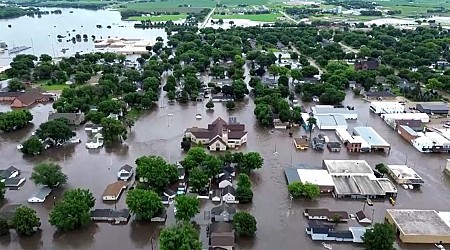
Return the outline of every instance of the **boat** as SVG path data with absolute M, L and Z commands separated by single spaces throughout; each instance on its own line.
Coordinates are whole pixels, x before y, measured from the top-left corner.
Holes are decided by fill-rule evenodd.
M 324 248 L 331 250 L 332 248 L 332 246 L 328 244 L 327 244 L 324 242 L 321 243 Z
M 32 47 L 26 46 L 21 46 L 17 47 L 13 47 L 13 48 L 8 50 L 10 54 L 18 53 L 22 51 L 30 49 Z
M 197 114 L 196 117 L 196 119 L 202 119 L 202 115 L 201 114 Z

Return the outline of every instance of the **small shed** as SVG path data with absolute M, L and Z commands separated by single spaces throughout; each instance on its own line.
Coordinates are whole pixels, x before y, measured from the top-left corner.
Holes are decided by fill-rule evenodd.
M 356 217 L 359 223 L 365 224 L 369 224 L 372 223 L 372 220 L 370 219 L 369 218 L 364 211 L 360 211 L 356 213 Z
M 29 203 L 43 203 L 48 195 L 51 193 L 52 189 L 48 187 L 44 186 L 46 187 L 43 187 L 36 193 L 31 197 L 28 200 Z

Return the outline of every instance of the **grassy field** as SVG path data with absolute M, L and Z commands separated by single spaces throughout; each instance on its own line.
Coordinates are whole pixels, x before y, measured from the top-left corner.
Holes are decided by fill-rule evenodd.
M 186 15 L 182 14 L 178 15 L 170 15 L 152 16 L 134 16 L 127 19 L 129 21 L 153 21 L 157 22 L 166 21 L 172 20 L 170 21 L 175 21 L 183 19 L 187 18 L 186 17 Z
M 181 0 L 170 0 L 166 1 L 158 1 L 152 2 L 136 3 L 132 3 L 126 4 L 128 10 L 147 11 L 178 11 L 182 13 L 193 12 L 198 12 L 202 10 L 202 9 L 206 7 L 210 8 L 215 7 L 216 3 L 214 0 L 191 0 L 188 2 Z M 190 7 L 182 6 L 189 3 Z
M 69 85 L 65 84 L 60 84 L 50 85 L 44 84 L 40 84 L 40 88 L 41 88 L 46 91 L 57 91 L 62 90 L 66 88 L 69 88 Z
M 267 22 L 274 22 L 278 19 L 276 18 L 283 16 L 279 13 L 273 13 L 271 14 L 265 14 L 245 15 L 214 15 L 213 18 L 216 19 L 247 19 L 252 21 Z

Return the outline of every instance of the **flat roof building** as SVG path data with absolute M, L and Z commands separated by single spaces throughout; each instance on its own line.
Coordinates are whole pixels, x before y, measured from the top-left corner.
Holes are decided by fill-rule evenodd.
M 336 198 L 349 198 L 356 199 L 369 198 L 373 199 L 380 198 L 384 198 L 386 195 L 386 193 L 375 179 L 372 179 L 367 176 L 357 176 L 354 175 L 350 176 L 334 176 L 332 177 L 335 184 L 334 194 Z
M 424 182 L 420 176 L 411 168 L 405 165 L 387 165 L 389 175 L 399 184 L 410 184 L 415 186 L 419 186 L 423 184 Z
M 365 160 L 323 160 L 323 165 L 322 163 L 323 168 L 328 170 L 328 173 L 334 176 L 345 175 L 343 176 L 356 175 L 362 175 L 373 176 L 373 172 L 371 167 L 369 165 Z
M 334 183 L 332 178 L 328 171 L 323 169 L 316 169 L 294 168 L 290 167 L 285 169 L 285 174 L 288 184 L 290 184 L 296 181 L 300 181 L 305 184 L 306 182 L 318 185 L 321 193 L 329 193 L 333 192 L 334 188 Z
M 343 115 L 339 115 L 338 115 L 319 114 L 314 116 L 317 120 L 317 125 L 320 130 L 328 130 L 343 129 L 347 129 L 348 126 L 345 118 Z
M 388 223 L 394 226 L 397 235 L 399 235 L 400 240 L 404 243 L 423 243 L 434 244 L 439 242 L 446 243 L 450 243 L 450 228 L 447 222 L 443 220 L 436 210 L 425 210 L 403 209 L 387 209 L 386 211 L 385 218 Z M 442 214 L 443 218 L 446 214 Z
M 423 123 L 427 123 L 430 122 L 430 119 L 428 114 L 424 113 L 398 113 L 396 114 L 381 114 L 381 118 L 383 118 L 389 125 L 389 122 L 394 122 L 395 124 L 395 120 L 419 120 L 423 122 Z
M 372 151 L 376 151 L 388 149 L 390 151 L 391 147 L 389 143 L 388 143 L 371 127 L 356 127 L 354 128 L 355 134 L 360 136 L 369 144 Z
M 344 119 L 357 119 L 357 112 L 344 107 L 340 108 L 335 107 L 331 105 L 317 105 L 311 108 L 315 116 L 318 115 L 340 115 L 344 117 Z
M 371 102 L 369 110 L 377 114 L 388 114 L 403 113 L 405 109 L 404 110 L 404 105 L 400 104 L 402 103 L 394 102 Z
M 441 102 L 428 102 L 426 103 L 422 103 L 416 104 L 416 109 L 419 111 L 423 113 L 430 114 L 443 115 L 447 115 L 449 111 L 449 109 L 448 104 Z

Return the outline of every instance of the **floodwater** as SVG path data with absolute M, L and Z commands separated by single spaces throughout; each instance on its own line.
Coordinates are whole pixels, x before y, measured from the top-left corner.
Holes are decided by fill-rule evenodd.
M 6 42 L 9 48 L 16 46 L 26 46 L 33 47 L 20 53 L 40 55 L 44 53 L 56 57 L 70 56 L 77 52 L 83 52 L 94 51 L 94 45 L 91 36 L 95 35 L 96 39 L 111 37 L 154 40 L 159 36 L 166 40 L 167 35 L 163 29 L 137 29 L 133 27 L 135 22 L 127 21 L 122 21 L 119 11 L 105 10 L 93 10 L 62 8 L 62 14 L 58 15 L 54 14 L 44 15 L 41 18 L 24 16 L 12 19 L 0 19 L 0 39 Z M 8 65 L 15 54 L 10 55 L 6 52 L 0 55 L 0 65 Z M 88 40 L 74 43 L 66 41 L 78 35 L 88 35 Z M 62 38 L 62 42 L 58 42 L 58 35 L 66 36 L 66 38 Z M 42 8 L 42 10 L 54 10 L 59 8 Z M 61 53 L 63 48 L 69 49 L 65 53 Z M 96 25 L 102 25 L 102 28 L 97 28 Z M 111 26 L 110 30 L 106 26 Z M 11 24 L 11 28 L 7 27 Z
M 421 154 L 403 140 L 377 116 L 369 113 L 368 104 L 349 93 L 344 105 L 354 105 L 359 115 L 357 122 L 352 122 L 349 126 L 371 125 L 393 146 L 390 155 L 381 153 L 367 154 L 349 154 L 344 150 L 339 153 L 304 151 L 295 151 L 287 131 L 277 131 L 273 132 L 258 125 L 253 114 L 254 103 L 251 99 L 239 104 L 235 111 L 229 113 L 224 106 L 216 103 L 214 111 L 207 111 L 203 103 L 184 105 L 167 105 L 164 99 L 162 106 L 142 116 L 137 122 L 124 146 L 88 152 L 83 143 L 62 149 L 50 149 L 42 156 L 31 158 L 25 157 L 16 149 L 16 145 L 27 137 L 33 131 L 32 127 L 6 135 L 1 135 L 0 154 L 2 167 L 13 165 L 21 169 L 24 177 L 29 177 L 34 165 L 40 161 L 51 160 L 60 164 L 70 180 L 66 188 L 89 188 L 97 199 L 96 208 L 114 207 L 114 204 L 104 204 L 101 200 L 101 195 L 106 185 L 115 181 L 117 170 L 125 163 L 133 165 L 136 158 L 143 155 L 159 155 L 173 163 L 183 158 L 180 143 L 185 127 L 198 126 L 205 126 L 220 116 L 226 119 L 230 116 L 236 116 L 240 122 L 245 123 L 249 132 L 247 145 L 241 148 L 242 152 L 257 151 L 261 153 L 265 160 L 263 168 L 254 172 L 251 177 L 253 182 L 254 198 L 252 205 L 237 206 L 252 213 L 258 221 L 258 231 L 254 240 L 238 240 L 238 249 L 300 249 L 304 250 L 323 249 L 319 242 L 314 242 L 304 233 L 307 222 L 302 214 L 304 208 L 312 206 L 343 210 L 354 213 L 362 209 L 363 201 L 337 200 L 331 197 L 322 197 L 312 201 L 289 201 L 283 169 L 292 165 L 301 164 L 320 166 L 323 159 L 365 159 L 372 166 L 380 162 L 391 164 L 401 164 L 406 161 L 423 177 L 425 184 L 420 191 L 405 190 L 400 187 L 396 208 L 438 209 L 448 210 L 450 195 L 449 180 L 441 173 L 445 164 L 446 155 Z M 57 233 L 47 220 L 55 199 L 60 197 L 62 190 L 58 190 L 50 195 L 49 199 L 43 204 L 28 204 L 37 211 L 42 220 L 42 232 L 30 237 L 17 237 L 14 232 L 8 237 L 0 237 L 0 249 L 151 249 L 152 241 L 157 249 L 156 241 L 161 225 L 153 223 L 140 223 L 132 220 L 126 225 L 115 226 L 105 223 L 98 223 L 79 231 L 62 234 Z M 20 190 L 8 190 L 6 196 L 9 203 L 25 203 L 37 188 L 28 180 Z M 36 126 L 45 120 L 52 105 L 39 105 L 31 110 L 35 116 L 33 122 Z M 374 202 L 375 220 L 381 222 L 386 208 L 393 207 L 386 201 Z M 203 219 L 203 211 L 208 210 L 214 205 L 209 201 L 202 201 L 202 212 L 196 217 L 204 240 L 206 223 Z M 361 245 L 330 242 L 334 249 L 360 249 Z M 432 246 L 401 245 L 396 249 L 432 249 Z M 86 134 L 81 127 L 77 132 L 82 141 L 86 142 Z M 117 205 L 118 210 L 124 207 L 125 194 Z M 173 213 L 170 206 L 168 224 L 173 223 Z M 294 137 L 307 132 L 301 130 L 294 130 Z M 195 113 L 203 114 L 203 120 L 195 120 Z M 340 225 L 340 229 L 357 223 L 353 222 Z M 326 132 L 331 138 L 335 138 L 334 133 Z M 276 148 L 279 154 L 273 154 Z

